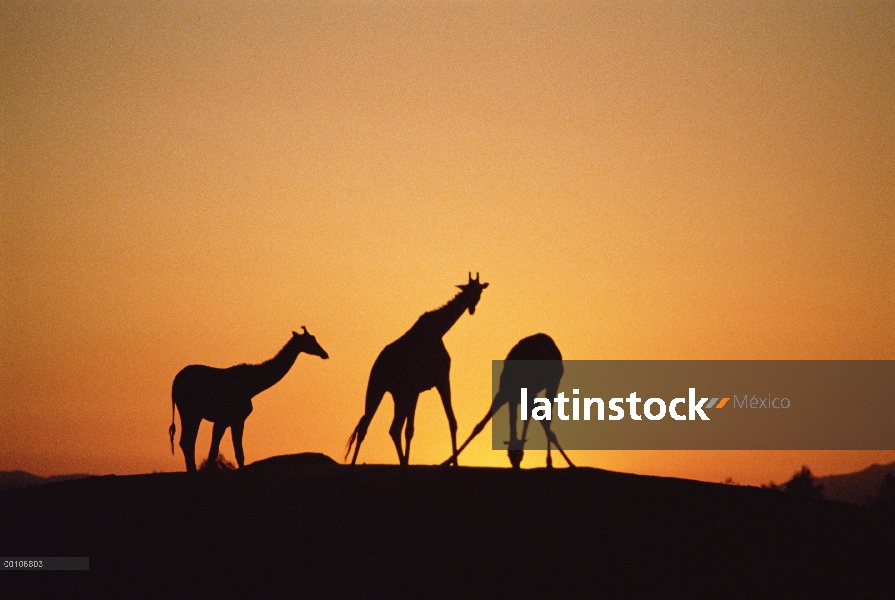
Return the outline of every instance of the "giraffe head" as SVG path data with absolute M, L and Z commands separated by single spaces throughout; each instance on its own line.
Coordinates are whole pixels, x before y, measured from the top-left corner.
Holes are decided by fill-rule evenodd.
M 310 334 L 304 326 L 302 326 L 303 333 L 301 334 L 293 331 L 293 339 L 299 343 L 300 352 L 304 352 L 309 354 L 318 356 L 324 359 L 328 359 L 329 358 L 328 354 L 319 344 L 314 336 Z
M 470 271 L 468 284 L 456 286 L 461 289 L 463 294 L 468 297 L 468 308 L 470 315 L 474 315 L 476 306 L 480 299 L 482 290 L 488 287 L 489 283 L 480 283 L 479 275 L 478 271 L 475 279 L 472 278 Z

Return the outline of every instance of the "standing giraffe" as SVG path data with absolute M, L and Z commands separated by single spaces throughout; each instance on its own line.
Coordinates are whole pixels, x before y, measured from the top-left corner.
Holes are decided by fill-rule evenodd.
M 348 441 L 345 457 L 350 453 L 352 444 L 356 444 L 351 464 L 355 464 L 359 450 L 371 421 L 386 392 L 390 392 L 395 404 L 394 418 L 389 433 L 395 445 L 401 465 L 408 465 L 410 446 L 414 431 L 414 417 L 419 394 L 434 387 L 438 390 L 448 419 L 453 450 L 456 455 L 456 437 L 457 423 L 452 409 L 449 373 L 451 360 L 442 339 L 466 310 L 473 315 L 482 291 L 490 284 L 480 283 L 479 273 L 474 281 L 470 272 L 468 284 L 456 286 L 462 291 L 438 310 L 424 313 L 404 335 L 384 348 L 372 367 L 366 394 L 365 412 Z M 402 449 L 401 432 L 405 424 L 406 449 Z
M 303 352 L 327 359 L 328 355 L 314 338 L 303 326 L 303 335 L 293 332 L 292 337 L 276 356 L 265 362 L 257 365 L 242 364 L 223 369 L 200 365 L 190 365 L 181 370 L 174 379 L 172 390 L 172 423 L 169 429 L 172 453 L 174 453 L 174 437 L 176 429 L 174 421 L 174 406 L 176 405 L 181 416 L 182 432 L 179 444 L 183 451 L 188 472 L 195 472 L 195 444 L 200 424 L 203 419 L 210 421 L 214 424 L 211 448 L 207 462 L 213 463 L 218 455 L 220 441 L 226 429 L 230 428 L 237 461 L 240 468 L 244 466 L 242 439 L 245 421 L 253 409 L 252 398 L 280 381 L 292 367 L 299 353 Z
M 546 397 L 550 399 L 556 396 L 564 370 L 560 351 L 550 336 L 540 333 L 521 339 L 511 350 L 506 358 L 501 376 L 499 389 L 484 419 L 476 425 L 469 437 L 457 451 L 444 464 L 456 461 L 456 457 L 485 426 L 495 413 L 505 404 L 509 404 L 510 434 L 511 439 L 508 443 L 508 455 L 513 468 L 519 468 L 523 457 L 527 430 L 530 420 L 524 422 L 521 440 L 517 438 L 517 409 L 520 404 L 520 388 L 526 388 L 533 397 L 546 388 Z M 545 419 L 540 422 L 544 428 L 547 439 L 547 467 L 552 469 L 551 445 L 555 445 L 570 467 L 575 467 L 560 446 L 555 434 L 550 428 L 551 422 Z M 523 361 L 551 361 L 549 362 L 529 363 Z

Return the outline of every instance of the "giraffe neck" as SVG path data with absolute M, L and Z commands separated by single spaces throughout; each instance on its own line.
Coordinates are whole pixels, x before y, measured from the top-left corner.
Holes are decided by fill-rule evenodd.
M 468 298 L 462 290 L 451 300 L 439 309 L 425 313 L 417 323 L 423 324 L 429 334 L 442 338 L 453 326 L 459 319 L 468 307 Z
M 293 337 L 280 351 L 277 355 L 265 362 L 255 366 L 252 370 L 252 379 L 249 383 L 252 397 L 278 383 L 288 372 L 295 362 L 301 350 L 298 337 Z

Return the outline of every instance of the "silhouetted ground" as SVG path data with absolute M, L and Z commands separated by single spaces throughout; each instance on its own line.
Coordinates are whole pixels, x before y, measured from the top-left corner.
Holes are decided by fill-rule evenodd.
M 0 586 L 12 596 L 206 598 L 329 597 L 498 598 L 658 597 L 697 598 L 758 597 L 815 598 L 891 598 L 895 589 L 895 525 L 890 517 L 854 506 L 826 501 L 804 501 L 770 490 L 617 473 L 588 468 L 514 471 L 509 469 L 335 465 L 320 455 L 272 458 L 233 472 L 214 472 L 191 477 L 184 473 L 97 477 L 0 492 L 0 556 L 90 556 L 89 572 L 7 572 L 0 574 Z
M 19 470 L 20 471 L 0 471 L 0 491 L 10 489 L 25 487 L 33 485 L 43 485 L 43 484 L 89 477 L 87 474 L 81 474 L 59 475 L 48 477 L 43 477 Z

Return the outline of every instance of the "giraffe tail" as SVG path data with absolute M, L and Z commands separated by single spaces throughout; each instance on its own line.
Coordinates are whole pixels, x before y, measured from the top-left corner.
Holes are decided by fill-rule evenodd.
M 175 420 L 174 419 L 174 415 L 175 403 L 172 394 L 172 423 L 169 429 L 169 433 L 170 439 L 172 456 L 175 454 L 174 443 L 174 438 L 176 430 Z
M 358 424 L 351 435 L 347 443 L 345 452 L 344 461 L 347 461 L 349 455 L 354 444 L 358 437 L 363 417 L 362 417 Z
M 363 440 L 366 434 L 368 428 L 387 390 L 383 382 L 382 371 L 382 364 L 385 349 L 377 359 L 372 369 L 366 392 L 365 401 L 365 411 L 350 437 L 346 445 L 346 451 L 344 459 L 347 462 L 348 457 L 355 442 L 359 445 Z

